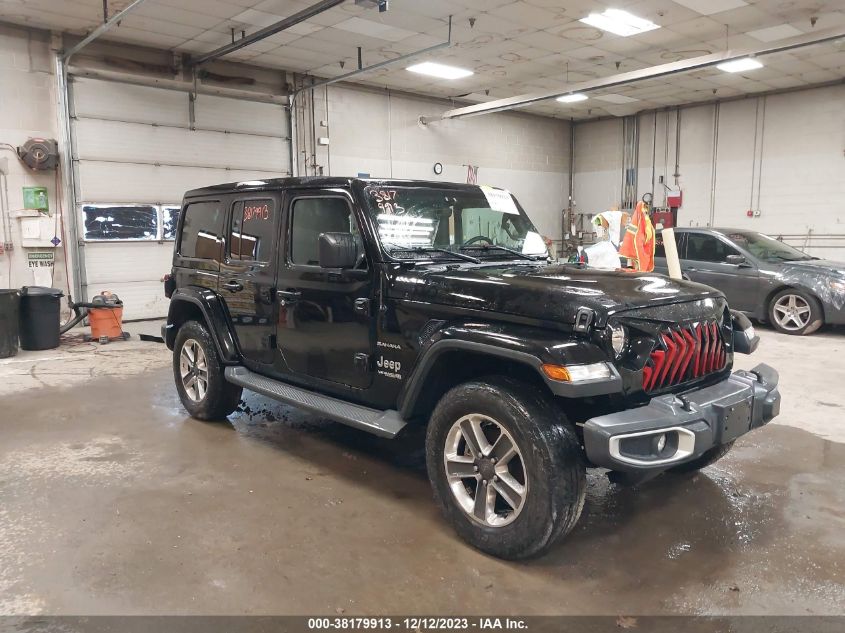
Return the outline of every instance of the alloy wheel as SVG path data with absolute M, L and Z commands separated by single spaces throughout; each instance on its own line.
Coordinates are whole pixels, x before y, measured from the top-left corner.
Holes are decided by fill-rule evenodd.
M 514 521 L 524 506 L 528 491 L 528 478 L 521 453 L 514 439 L 502 425 L 488 416 L 480 414 L 469 414 L 454 422 L 447 436 L 444 457 L 444 464 L 450 489 L 455 499 L 466 514 L 475 521 L 489 527 L 502 527 Z
M 806 327 L 810 320 L 811 316 L 811 307 L 801 296 L 793 294 L 788 294 L 779 298 L 773 307 L 773 315 L 779 326 L 788 331 L 796 331 Z
M 180 355 L 180 375 L 185 392 L 192 401 L 199 402 L 203 400 L 208 389 L 208 368 L 206 356 L 200 344 L 194 339 L 189 339 L 184 342 Z

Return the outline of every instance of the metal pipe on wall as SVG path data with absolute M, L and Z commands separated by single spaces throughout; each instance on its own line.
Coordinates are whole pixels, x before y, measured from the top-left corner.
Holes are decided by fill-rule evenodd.
M 64 212 L 70 214 L 67 224 L 68 236 L 63 236 L 67 241 L 63 246 L 70 249 L 73 274 L 73 296 L 78 302 L 87 300 L 83 290 L 87 284 L 85 260 L 82 250 L 83 244 L 79 238 L 79 216 L 76 178 L 73 157 L 71 123 L 71 96 L 66 58 L 58 53 L 55 58 L 55 68 L 57 83 L 59 126 L 59 144 L 62 154 L 62 172 L 64 193 L 67 203 L 64 207 Z
M 753 209 L 758 210 L 760 209 L 762 174 L 764 159 L 765 123 L 766 125 L 766 112 L 767 98 L 765 95 L 762 99 L 762 104 L 760 130 L 760 143 L 759 164 L 757 172 L 757 204 Z
M 713 226 L 715 221 L 715 199 L 716 189 L 717 167 L 717 162 L 719 135 L 720 103 L 714 104 L 713 141 L 711 172 L 710 205 L 708 226 Z
M 421 55 L 451 46 L 452 26 L 452 15 L 448 19 L 448 25 L 447 40 L 438 44 L 428 47 L 390 59 L 331 78 L 312 83 L 311 85 L 299 87 L 292 92 L 288 99 L 288 106 L 291 113 L 291 129 L 296 123 L 295 109 L 298 95 L 306 91 L 312 91 L 317 88 L 327 86 L 350 78 L 365 73 Z M 295 151 L 292 142 L 291 147 L 291 158 L 295 157 Z M 290 136 L 294 138 L 293 130 Z M 299 175 L 297 170 L 293 175 Z

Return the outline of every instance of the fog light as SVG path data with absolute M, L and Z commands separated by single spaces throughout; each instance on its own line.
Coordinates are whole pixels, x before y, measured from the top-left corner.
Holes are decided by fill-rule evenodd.
M 665 433 L 658 436 L 655 444 L 656 452 L 658 455 L 662 453 L 666 445 L 667 437 Z

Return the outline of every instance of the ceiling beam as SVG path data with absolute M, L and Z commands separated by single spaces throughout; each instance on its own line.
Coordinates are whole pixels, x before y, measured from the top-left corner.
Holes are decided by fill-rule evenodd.
M 438 115 L 428 116 L 424 115 L 419 118 L 421 123 L 426 124 L 434 121 L 486 114 L 514 109 L 578 92 L 582 92 L 618 86 L 695 70 L 746 57 L 754 57 L 786 51 L 845 38 L 845 30 L 842 27 L 795 37 L 753 49 L 725 51 L 617 74 L 602 78 L 565 85 L 558 90 L 525 94 L 449 110 Z
M 127 15 L 143 3 L 146 0 L 134 0 L 125 8 L 114 15 L 94 30 L 87 36 L 70 49 L 63 51 L 62 55 L 62 59 L 66 62 L 76 53 L 116 25 Z
M 230 53 L 241 49 L 307 20 L 342 3 L 345 0 L 322 0 L 311 6 L 240 39 L 194 58 L 190 61 L 190 65 L 196 66 L 221 57 Z

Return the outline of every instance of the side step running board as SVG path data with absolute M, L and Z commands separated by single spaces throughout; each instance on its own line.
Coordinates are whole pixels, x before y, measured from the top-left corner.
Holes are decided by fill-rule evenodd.
M 272 399 L 315 413 L 323 415 L 337 421 L 382 437 L 393 438 L 403 429 L 406 423 L 394 409 L 384 411 L 348 403 L 332 397 L 322 395 L 276 380 L 260 375 L 240 366 L 230 366 L 225 369 L 225 378 L 232 383 L 261 394 Z

